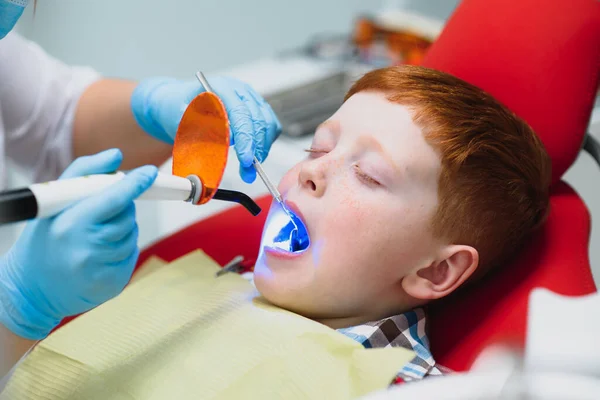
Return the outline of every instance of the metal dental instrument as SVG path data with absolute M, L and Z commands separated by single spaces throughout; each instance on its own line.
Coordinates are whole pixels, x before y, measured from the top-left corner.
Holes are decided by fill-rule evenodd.
M 270 193 L 275 199 L 282 207 L 289 216 L 289 211 L 283 202 L 282 197 L 280 193 L 270 180 L 261 166 L 259 161 L 258 161 L 255 156 L 253 164 L 255 169 L 256 169 L 257 173 L 267 188 Z
M 217 272 L 216 273 L 216 277 L 219 277 L 227 273 L 234 272 L 238 273 L 242 271 L 243 267 L 242 264 L 244 260 L 244 257 L 240 255 L 241 256 L 237 256 Z
M 281 206 L 286 213 L 291 218 L 290 212 L 285 205 L 282 198 L 281 194 L 273 184 L 266 174 L 259 161 L 255 156 L 254 158 L 253 165 L 257 173 L 267 188 L 270 193 L 274 198 Z M 198 80 L 205 90 L 210 93 L 214 93 L 214 92 L 203 73 L 201 71 L 197 71 L 195 75 Z

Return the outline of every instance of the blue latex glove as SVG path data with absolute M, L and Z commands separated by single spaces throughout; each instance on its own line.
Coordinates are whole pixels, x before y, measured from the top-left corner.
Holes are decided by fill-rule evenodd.
M 215 92 L 224 103 L 230 121 L 231 131 L 231 138 L 240 162 L 240 175 L 245 182 L 252 183 L 256 177 L 256 172 L 252 165 L 254 155 L 261 163 L 265 160 L 274 141 L 281 132 L 281 125 L 269 104 L 248 85 L 235 79 L 220 77 L 212 77 L 207 79 Z M 196 81 L 186 82 L 168 78 L 153 78 L 141 82 L 134 91 L 131 103 L 134 116 L 139 125 L 148 133 L 158 139 L 172 144 L 185 109 L 196 96 L 203 91 L 202 86 Z
M 139 253 L 137 242 L 138 236 L 134 200 L 152 185 L 157 175 L 157 167 L 147 166 L 132 171 L 122 180 L 107 189 L 100 195 L 89 197 L 73 205 L 55 217 L 31 222 L 8 253 L 0 259 L 0 322 L 17 335 L 32 340 L 42 339 L 65 317 L 85 312 L 118 295 L 129 281 L 135 266 Z M 61 178 L 70 178 L 93 174 L 115 172 L 123 159 L 119 150 L 109 150 L 93 156 L 79 158 L 65 171 Z

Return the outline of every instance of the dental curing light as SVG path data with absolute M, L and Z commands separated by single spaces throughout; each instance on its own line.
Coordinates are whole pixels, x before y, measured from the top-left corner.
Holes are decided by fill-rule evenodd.
M 0 192 L 0 224 L 3 224 L 53 216 L 59 213 L 76 202 L 93 195 L 99 194 L 111 185 L 126 177 L 123 172 L 117 172 L 113 174 L 101 174 L 30 185 L 30 187 Z M 150 188 L 139 197 L 140 200 L 169 200 L 190 202 L 194 204 L 199 204 L 203 186 L 201 181 L 195 174 L 185 178 L 167 174 L 159 173 L 155 181 Z M 239 203 L 255 216 L 262 212 L 260 208 L 253 200 L 243 193 L 229 190 L 217 189 L 213 197 L 214 199 Z

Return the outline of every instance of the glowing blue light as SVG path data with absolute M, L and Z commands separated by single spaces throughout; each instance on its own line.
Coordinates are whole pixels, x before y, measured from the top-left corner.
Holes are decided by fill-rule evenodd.
M 284 250 L 290 252 L 300 252 L 305 250 L 309 247 L 310 243 L 307 230 L 303 222 L 294 213 L 277 205 L 277 209 L 273 210 L 268 221 L 264 236 L 264 245 Z
M 291 223 L 293 226 L 290 237 L 290 248 L 292 252 L 297 252 L 306 250 L 309 246 L 310 242 L 307 230 L 304 224 L 297 215 L 290 211 Z

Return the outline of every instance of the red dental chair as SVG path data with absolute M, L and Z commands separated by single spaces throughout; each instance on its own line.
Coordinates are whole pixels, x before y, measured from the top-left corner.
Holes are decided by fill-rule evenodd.
M 466 370 L 483 347 L 495 342 L 511 342 L 516 345 L 524 345 L 528 296 L 534 287 L 544 287 L 563 295 L 583 295 L 596 291 L 589 264 L 588 253 L 590 230 L 590 216 L 585 204 L 573 190 L 560 179 L 575 160 L 585 141 L 585 149 L 598 156 L 598 145 L 591 136 L 585 136 L 598 87 L 600 72 L 600 2 L 596 0 L 466 0 L 461 3 L 423 62 L 424 66 L 450 73 L 485 90 L 530 124 L 542 140 L 552 160 L 551 210 L 547 223 L 515 261 L 474 288 L 431 306 L 429 310 L 429 327 L 432 353 L 438 362 L 455 370 Z
M 583 295 L 596 291 L 588 259 L 590 216 L 584 203 L 574 191 L 560 179 L 581 150 L 599 80 L 600 56 L 600 3 L 596 0 L 513 0 L 465 0 L 458 8 L 424 61 L 425 66 L 450 73 L 482 88 L 496 97 L 528 122 L 541 137 L 553 161 L 553 185 L 550 214 L 546 224 L 515 262 L 489 277 L 485 283 L 429 307 L 430 338 L 433 355 L 441 364 L 458 371 L 466 371 L 476 356 L 489 343 L 510 341 L 519 344 L 524 342 L 528 295 L 533 287 L 545 287 L 564 295 Z M 153 245 L 142 252 L 138 266 L 154 255 L 169 262 L 200 247 L 222 265 L 241 254 L 251 263 L 255 260 L 266 212 L 254 218 L 243 208 L 237 207 L 197 223 Z M 266 211 L 271 201 L 270 197 L 262 197 L 257 203 Z M 596 148 L 591 137 L 586 143 L 588 148 Z

